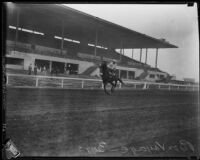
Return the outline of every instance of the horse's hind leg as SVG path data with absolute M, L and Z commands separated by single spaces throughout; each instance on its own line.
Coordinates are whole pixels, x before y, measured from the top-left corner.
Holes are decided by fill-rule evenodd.
M 112 86 L 111 91 L 113 94 L 115 87 L 115 86 Z

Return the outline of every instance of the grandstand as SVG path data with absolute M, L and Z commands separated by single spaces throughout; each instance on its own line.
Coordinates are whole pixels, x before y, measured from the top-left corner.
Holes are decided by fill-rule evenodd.
M 52 4 L 20 4 L 8 3 L 7 18 L 6 63 L 7 72 L 14 69 L 18 72 L 27 73 L 28 67 L 32 64 L 32 69 L 36 65 L 38 69 L 38 74 L 48 75 L 54 70 L 58 71 L 59 75 L 63 76 L 80 75 L 84 75 L 88 77 L 99 77 L 99 69 L 98 67 L 102 60 L 108 61 L 115 60 L 118 62 L 117 73 L 120 78 L 129 80 L 142 79 L 149 81 L 155 81 L 167 77 L 168 73 L 164 72 L 157 68 L 158 49 L 167 48 L 178 48 L 174 45 L 170 44 L 166 41 L 156 39 L 104 20 L 67 7 L 62 5 Z M 156 48 L 156 63 L 154 68 L 149 65 L 128 57 L 123 54 L 124 49 L 144 49 L 148 50 L 148 48 Z M 45 67 L 46 71 L 45 74 L 40 71 Z M 116 51 L 120 48 L 120 52 Z

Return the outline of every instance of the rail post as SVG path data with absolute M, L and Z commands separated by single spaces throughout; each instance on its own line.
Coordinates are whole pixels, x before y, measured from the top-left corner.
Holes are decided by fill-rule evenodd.
M 38 87 L 38 77 L 36 77 L 36 87 Z
M 83 79 L 81 84 L 82 90 L 84 87 L 84 81 Z
M 61 79 L 61 86 L 63 89 L 63 79 Z
M 145 81 L 143 88 L 144 89 L 146 89 L 146 83 Z
M 119 85 L 119 88 L 121 88 L 121 82 Z

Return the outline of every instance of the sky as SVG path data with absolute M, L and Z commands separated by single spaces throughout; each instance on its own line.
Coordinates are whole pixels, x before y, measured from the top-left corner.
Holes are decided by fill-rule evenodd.
M 159 49 L 158 54 L 158 68 L 171 74 L 175 74 L 177 79 L 181 80 L 184 78 L 194 78 L 196 82 L 199 82 L 199 44 L 198 23 L 197 4 L 195 3 L 193 7 L 189 7 L 185 4 L 176 5 L 140 4 L 63 4 L 67 6 L 75 9 L 120 25 L 130 29 L 159 39 L 164 38 L 172 44 L 178 46 L 178 48 L 172 49 Z M 156 49 L 148 49 L 148 58 L 147 63 L 153 67 L 155 67 L 155 63 Z M 139 60 L 139 49 L 134 49 L 133 59 Z M 125 50 L 125 55 L 131 57 L 132 57 L 132 50 Z M 142 62 L 146 61 L 145 60 L 145 48 L 142 55 Z

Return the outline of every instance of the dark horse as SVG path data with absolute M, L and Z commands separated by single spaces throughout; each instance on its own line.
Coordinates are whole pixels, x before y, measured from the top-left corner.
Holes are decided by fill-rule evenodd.
M 101 73 L 102 73 L 101 75 L 104 87 L 104 89 L 105 93 L 109 94 L 113 93 L 118 81 L 123 84 L 124 84 L 121 79 L 116 76 L 113 72 L 114 71 L 112 71 L 107 67 L 107 63 L 105 62 L 103 62 L 100 67 Z M 108 83 L 110 83 L 112 86 L 110 90 L 109 90 L 106 88 Z

